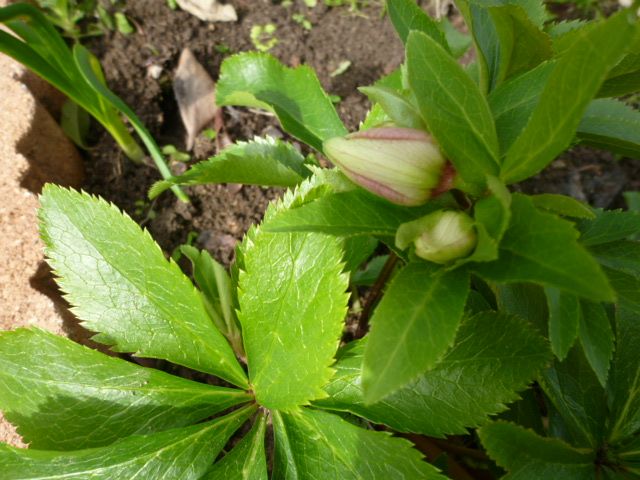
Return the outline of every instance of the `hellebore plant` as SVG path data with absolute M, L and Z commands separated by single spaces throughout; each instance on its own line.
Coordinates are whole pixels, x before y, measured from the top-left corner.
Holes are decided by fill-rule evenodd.
M 294 189 L 294 201 L 263 224 L 263 231 L 285 234 L 313 232 L 342 238 L 353 289 L 362 278 L 381 272 L 372 289 L 373 303 L 364 306 L 359 333 L 365 334 L 370 313 L 370 332 L 340 352 L 329 388 L 330 397 L 319 402 L 397 430 L 438 437 L 463 434 L 478 427 L 466 444 L 485 447 L 487 455 L 514 478 L 633 478 L 640 473 L 637 438 L 640 433 L 640 358 L 637 354 L 640 325 L 639 213 L 594 209 L 565 195 L 512 193 L 508 186 L 534 176 L 574 143 L 588 145 L 640 159 L 640 112 L 616 98 L 640 91 L 640 34 L 635 6 L 598 21 L 548 24 L 542 2 L 491 2 L 460 0 L 455 3 L 465 19 L 475 50 L 475 63 L 463 68 L 456 59 L 463 53 L 444 24 L 432 20 L 412 0 L 388 0 L 387 12 L 406 48 L 406 60 L 400 69 L 363 90 L 373 105 L 358 132 L 349 135 L 310 67 L 287 68 L 267 54 L 242 53 L 224 61 L 217 87 L 218 104 L 263 108 L 275 114 L 286 132 L 332 160 L 338 169 L 319 169 L 312 153 L 306 158 L 286 142 L 265 138 L 235 145 L 179 176 L 154 186 L 152 197 L 171 185 L 228 182 L 282 186 Z M 370 256 L 381 242 L 392 252 L 386 263 Z M 541 359 L 528 375 L 520 363 L 533 358 Z M 451 462 L 465 463 L 465 453 L 450 453 Z M 503 381 L 520 381 L 519 396 Z M 501 413 L 493 424 L 486 417 Z M 364 271 L 356 268 L 367 259 Z
M 152 197 L 173 186 L 225 182 L 281 186 L 290 189 L 244 237 L 229 275 L 204 252 L 184 250 L 194 265 L 195 287 L 138 226 L 111 205 L 87 195 L 51 186 L 42 194 L 42 230 L 50 262 L 75 312 L 97 341 L 136 356 L 160 359 L 223 379 L 228 387 L 189 380 L 106 356 L 35 329 L 0 333 L 0 407 L 32 446 L 28 450 L 0 447 L 2 478 L 92 478 L 399 479 L 500 477 L 515 479 L 631 479 L 640 476 L 640 268 L 640 213 L 595 209 L 564 195 L 512 193 L 508 186 L 537 174 L 574 142 L 640 158 L 640 112 L 613 98 L 640 90 L 640 29 L 634 7 L 595 22 L 544 25 L 544 9 L 539 1 L 514 2 L 456 1 L 472 36 L 477 62 L 463 69 L 449 29 L 428 17 L 412 0 L 388 0 L 387 11 L 407 51 L 402 68 L 364 90 L 374 105 L 357 133 L 349 134 L 310 67 L 287 68 L 267 54 L 245 53 L 225 60 L 217 87 L 217 104 L 259 107 L 273 112 L 289 134 L 333 160 L 337 168 L 321 169 L 315 152 L 305 156 L 290 143 L 270 138 L 239 142 L 183 174 L 155 184 Z M 347 308 L 349 283 L 353 293 L 361 284 L 372 285 L 355 340 L 339 346 Z M 446 451 L 430 465 L 405 439 L 369 428 L 375 424 Z M 252 429 L 220 455 L 229 439 L 249 420 Z M 275 443 L 272 456 L 264 444 L 270 423 Z M 386 261 L 374 255 L 381 243 L 390 252 Z

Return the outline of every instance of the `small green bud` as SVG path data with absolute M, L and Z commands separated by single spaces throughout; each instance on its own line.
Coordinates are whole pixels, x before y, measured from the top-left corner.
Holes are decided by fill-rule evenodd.
M 369 191 L 394 203 L 407 206 L 415 206 L 424 204 L 431 198 L 432 192 L 439 185 L 446 162 L 438 147 L 429 135 L 424 131 L 406 128 L 392 127 L 381 127 L 327 140 L 323 146 L 325 154 L 351 180 Z
M 469 255 L 474 249 L 477 243 L 477 236 L 474 226 L 474 220 L 464 212 L 456 211 L 439 210 L 416 220 L 401 225 L 396 234 L 396 246 L 401 249 L 406 249 L 412 242 L 415 248 L 415 254 L 423 259 L 440 264 L 444 264 L 456 259 Z

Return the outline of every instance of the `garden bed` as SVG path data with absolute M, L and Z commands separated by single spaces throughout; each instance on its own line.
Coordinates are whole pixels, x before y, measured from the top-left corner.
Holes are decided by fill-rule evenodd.
M 237 1 L 238 21 L 233 23 L 204 23 L 184 11 L 170 9 L 165 2 L 154 0 L 125 1 L 118 7 L 135 27 L 136 32 L 126 35 L 113 31 L 85 42 L 101 61 L 109 87 L 136 111 L 160 146 L 173 145 L 178 151 L 185 151 L 185 133 L 171 83 L 183 48 L 189 48 L 212 76 L 216 78 L 222 61 L 226 56 L 255 48 L 250 33 L 255 26 L 276 25 L 272 38 L 277 40 L 269 51 L 289 67 L 308 63 L 317 72 L 323 87 L 334 98 L 339 113 L 349 130 L 356 130 L 371 105 L 356 87 L 371 84 L 378 78 L 395 70 L 403 60 L 403 48 L 379 4 L 352 11 L 347 7 L 331 8 L 321 5 L 311 8 L 298 1 L 289 6 L 263 1 Z M 90 135 L 92 147 L 83 154 L 86 173 L 83 188 L 88 192 L 105 198 L 124 210 L 137 222 L 148 229 L 168 256 L 180 245 L 190 243 L 209 252 L 224 265 L 232 264 L 236 244 L 251 225 L 259 223 L 267 204 L 281 194 L 281 190 L 229 184 L 200 186 L 187 189 L 191 203 L 180 202 L 169 192 L 152 201 L 147 198 L 148 189 L 161 177 L 153 165 L 136 165 L 126 158 L 110 136 L 96 127 Z M 528 193 L 560 193 L 585 201 L 596 207 L 615 208 L 624 206 L 623 192 L 640 189 L 640 173 L 636 162 L 618 158 L 612 154 L 577 146 L 553 162 L 546 170 L 513 188 Z M 225 107 L 218 125 L 218 141 L 199 134 L 189 161 L 172 162 L 174 172 L 182 172 L 190 164 L 215 155 L 222 146 L 221 137 L 233 142 L 264 136 L 285 137 L 274 116 L 251 109 Z M 198 377 L 185 367 L 178 372 L 164 360 L 135 360 L 144 365 L 157 367 L 211 384 L 210 375 Z M 457 447 L 464 456 L 468 446 L 477 447 L 477 439 L 467 436 L 453 436 L 442 445 L 455 455 Z M 431 458 L 440 454 L 438 441 L 416 436 L 413 441 Z M 513 195 L 518 199 L 514 216 L 528 208 L 521 195 Z M 455 478 L 465 478 L 466 473 L 456 474 L 453 459 L 450 474 Z M 479 331 L 487 332 L 486 324 L 478 319 Z M 50 189 L 48 196 L 69 194 Z M 459 311 L 462 317 L 466 297 L 462 297 Z M 421 78 L 413 76 L 414 84 L 420 84 Z M 372 305 L 364 298 L 365 311 Z M 372 291 L 382 289 L 377 281 Z M 293 344 L 305 345 L 296 337 Z M 352 311 L 350 321 L 357 322 Z M 263 288 L 246 289 L 261 292 Z M 366 286 L 360 292 L 367 294 Z
M 205 23 L 183 11 L 172 11 L 162 1 L 142 0 L 128 3 L 124 11 L 138 27 L 137 33 L 126 36 L 113 32 L 93 41 L 88 45 L 101 59 L 110 87 L 136 111 L 161 145 L 171 144 L 184 151 L 184 133 L 171 83 L 181 50 L 189 47 L 215 80 L 221 63 L 227 54 L 218 51 L 238 52 L 254 48 L 250 39 L 251 26 L 272 23 L 277 25 L 276 37 L 279 42 L 270 52 L 288 65 L 309 64 L 316 70 L 322 84 L 329 93 L 340 97 L 339 112 L 349 129 L 356 129 L 368 109 L 368 101 L 355 87 L 370 84 L 399 65 L 403 58 L 403 48 L 387 18 L 382 18 L 381 6 L 371 6 L 352 13 L 348 7 L 330 8 L 320 5 L 312 9 L 296 5 L 287 8 L 270 2 L 234 2 L 239 18 L 237 23 Z M 255 187 L 218 185 L 189 188 L 191 204 L 180 203 L 170 194 L 165 194 L 154 203 L 142 206 L 149 188 L 160 176 L 154 168 L 138 166 L 127 161 L 111 138 L 101 132 L 96 147 L 86 155 L 87 180 L 83 188 L 111 200 L 145 225 L 164 249 L 169 252 L 186 241 L 190 232 L 198 232 L 198 246 L 208 249 L 219 260 L 228 265 L 231 259 L 234 244 L 252 223 L 258 222 L 268 202 L 277 196 L 277 191 Z M 251 139 L 255 136 L 282 135 L 275 118 L 240 109 L 225 109 L 224 120 L 225 128 L 232 141 Z M 215 154 L 215 143 L 200 135 L 195 146 L 192 160 L 199 161 Z M 308 31 L 292 20 L 292 14 L 303 12 L 313 24 Z M 154 80 L 148 74 L 149 65 L 160 65 L 163 69 L 160 79 Z M 352 62 L 343 74 L 331 76 L 344 61 Z
M 288 65 L 308 64 L 316 70 L 323 86 L 330 94 L 339 96 L 338 112 L 348 128 L 354 131 L 370 106 L 366 98 L 356 87 L 371 84 L 381 76 L 394 70 L 403 60 L 402 46 L 379 4 L 365 7 L 353 12 L 347 7 L 329 8 L 321 4 L 311 9 L 298 2 L 288 7 L 268 1 L 237 1 L 238 23 L 206 23 L 183 11 L 169 9 L 166 3 L 153 0 L 128 1 L 123 11 L 137 27 L 137 32 L 126 36 L 114 31 L 90 41 L 89 46 L 101 59 L 109 86 L 135 110 L 161 145 L 171 144 L 183 151 L 185 134 L 180 118 L 171 83 L 181 50 L 189 47 L 215 80 L 221 63 L 228 54 L 254 49 L 249 32 L 254 25 L 275 24 L 278 42 L 270 52 Z M 259 221 L 267 203 L 278 195 L 276 190 L 234 185 L 202 186 L 188 189 L 192 204 L 184 204 L 167 192 L 154 203 L 147 202 L 146 194 L 150 186 L 161 177 L 153 167 L 142 167 L 128 162 L 110 136 L 101 131 L 94 149 L 86 154 L 86 190 L 109 199 L 146 226 L 166 252 L 187 241 L 190 232 L 197 234 L 197 245 L 208 250 L 221 262 L 230 264 L 235 243 L 252 223 Z M 640 189 L 640 173 L 637 163 L 613 158 L 611 154 L 581 147 L 560 158 L 547 170 L 521 187 L 526 191 L 568 194 L 602 208 L 623 206 L 622 191 Z M 232 141 L 267 135 L 282 135 L 275 118 L 242 109 L 225 109 L 224 125 Z M 192 161 L 199 161 L 215 154 L 215 143 L 200 135 L 192 153 Z M 295 14 L 303 14 L 312 24 L 310 31 L 292 19 Z M 149 67 L 153 65 L 163 67 L 159 79 L 150 78 Z M 349 61 L 351 65 L 342 74 L 334 75 L 341 63 Z

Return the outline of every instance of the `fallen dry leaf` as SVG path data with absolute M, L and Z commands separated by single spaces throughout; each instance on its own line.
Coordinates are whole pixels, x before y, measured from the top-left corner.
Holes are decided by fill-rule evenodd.
M 184 49 L 181 54 L 173 83 L 173 88 L 183 123 L 187 132 L 186 145 L 187 150 L 192 150 L 197 134 L 208 124 L 213 121 L 218 110 L 215 101 L 215 83 L 189 49 Z
M 226 22 L 237 21 L 237 15 L 233 6 L 228 4 L 221 4 L 216 0 L 176 0 L 179 7 L 204 21 L 215 22 Z

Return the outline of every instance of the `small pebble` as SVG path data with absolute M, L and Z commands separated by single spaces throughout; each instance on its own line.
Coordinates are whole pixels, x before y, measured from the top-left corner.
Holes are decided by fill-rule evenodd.
M 156 64 L 152 64 L 147 67 L 147 73 L 148 77 L 149 77 L 156 80 L 160 78 L 161 75 L 163 70 L 162 66 Z

